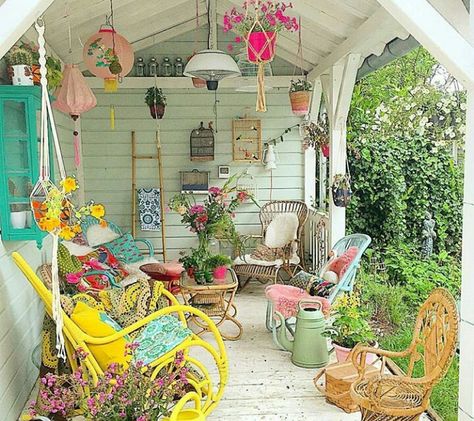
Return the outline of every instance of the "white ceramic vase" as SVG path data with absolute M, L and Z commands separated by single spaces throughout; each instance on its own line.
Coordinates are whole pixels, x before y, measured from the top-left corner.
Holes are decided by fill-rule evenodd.
M 12 84 L 16 86 L 33 86 L 33 76 L 31 67 L 27 65 L 11 65 L 12 71 Z
M 24 229 L 26 225 L 27 213 L 28 212 L 22 211 L 17 211 L 15 212 L 11 212 L 10 217 L 11 224 L 12 228 L 17 229 Z

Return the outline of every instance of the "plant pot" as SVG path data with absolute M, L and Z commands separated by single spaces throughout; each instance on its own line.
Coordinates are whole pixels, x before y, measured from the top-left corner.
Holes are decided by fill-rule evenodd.
M 203 285 L 207 283 L 207 275 L 205 271 L 197 270 L 194 273 L 194 278 L 197 284 L 199 285 Z
M 352 192 L 350 188 L 339 188 L 333 187 L 332 190 L 333 201 L 336 207 L 347 207 L 350 202 L 352 196 Z
M 329 144 L 322 144 L 320 147 L 322 154 L 325 158 L 329 158 L 329 152 L 330 152 L 329 148 Z
M 150 113 L 154 120 L 155 119 L 162 119 L 164 115 L 165 111 L 165 106 L 161 104 L 157 104 L 155 105 L 151 105 L 149 106 L 150 110 Z
M 333 342 L 332 344 L 333 344 L 335 350 L 336 356 L 338 362 L 345 362 L 347 359 L 349 355 L 353 348 L 349 348 L 343 347 Z M 375 354 L 370 353 L 366 355 L 366 365 L 369 365 L 373 363 L 377 357 Z M 374 347 L 378 348 L 378 346 L 377 342 L 374 346 Z
M 26 65 L 14 65 L 9 67 L 9 73 L 11 76 L 12 84 L 16 86 L 33 86 L 33 76 L 32 71 L 30 66 Z
M 24 229 L 26 226 L 27 216 L 27 212 L 25 211 L 17 211 L 15 212 L 11 212 L 10 216 L 10 220 L 12 228 L 17 229 Z
M 217 266 L 213 271 L 213 276 L 214 280 L 218 281 L 222 281 L 226 279 L 227 271 L 227 266 Z
M 248 60 L 253 63 L 258 63 L 264 61 L 270 61 L 274 58 L 277 33 L 268 31 L 269 32 L 253 32 L 248 36 L 247 55 Z
M 310 91 L 299 91 L 295 92 L 290 92 L 289 94 L 292 111 L 294 115 L 301 116 L 308 114 L 309 110 L 311 94 Z
M 206 87 L 206 81 L 202 79 L 194 77 L 192 77 L 192 82 L 194 87 L 197 88 L 202 88 Z

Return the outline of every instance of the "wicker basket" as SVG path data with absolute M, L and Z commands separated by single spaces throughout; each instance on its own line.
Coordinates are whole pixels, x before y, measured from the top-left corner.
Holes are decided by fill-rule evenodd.
M 298 91 L 294 92 L 290 92 L 289 94 L 291 106 L 293 114 L 298 116 L 302 116 L 306 115 L 309 111 L 309 107 L 311 95 L 310 91 Z
M 359 406 L 352 400 L 350 393 L 350 388 L 352 384 L 358 377 L 358 371 L 350 361 L 348 362 L 336 363 L 328 366 L 319 372 L 314 379 L 314 384 L 319 391 L 325 395 L 327 402 L 335 405 L 344 410 L 345 412 L 350 413 L 359 411 Z M 380 372 L 380 369 L 373 366 L 366 366 L 366 376 L 374 375 Z M 322 385 L 318 384 L 318 380 L 325 374 L 325 389 Z

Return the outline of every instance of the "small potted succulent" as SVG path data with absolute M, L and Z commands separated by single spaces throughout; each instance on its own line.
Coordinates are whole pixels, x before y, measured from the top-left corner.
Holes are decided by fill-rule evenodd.
M 338 297 L 331 310 L 332 314 L 332 323 L 323 334 L 332 340 L 338 362 L 342 362 L 346 361 L 352 349 L 359 343 L 364 343 L 372 346 L 376 346 L 375 336 L 372 329 L 367 320 L 368 314 L 362 310 L 359 297 L 357 293 L 344 293 Z M 367 364 L 373 363 L 375 356 L 372 354 L 368 354 L 366 360 Z
M 298 116 L 302 116 L 306 115 L 309 111 L 310 100 L 311 96 L 312 86 L 311 82 L 304 79 L 291 80 L 289 92 L 290 101 L 293 114 Z
M 219 281 L 225 280 L 227 272 L 228 267 L 231 265 L 232 261 L 228 256 L 217 254 L 219 255 L 215 255 L 208 259 L 207 264 L 213 271 L 213 276 L 214 280 Z
M 155 119 L 162 119 L 164 115 L 165 111 L 166 103 L 166 97 L 163 93 L 161 88 L 154 87 L 150 87 L 147 91 L 145 97 L 145 102 L 149 107 L 151 116 Z
M 33 58 L 30 50 L 22 46 L 14 45 L 5 56 L 6 63 L 8 67 L 9 76 L 11 77 L 13 85 L 20 86 L 29 86 L 33 85 L 33 79 L 32 68 Z
M 351 185 L 350 180 L 350 174 L 335 174 L 333 182 L 331 188 L 333 199 L 334 204 L 339 207 L 347 207 L 350 202 L 352 195 Z

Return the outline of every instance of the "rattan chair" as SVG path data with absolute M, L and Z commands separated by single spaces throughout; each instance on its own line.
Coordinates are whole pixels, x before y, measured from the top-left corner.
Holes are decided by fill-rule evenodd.
M 303 201 L 273 201 L 267 203 L 261 208 L 259 216 L 261 224 L 261 233 L 260 238 L 264 241 L 268 227 L 277 215 L 292 213 L 296 215 L 298 219 L 298 226 L 296 235 L 297 249 L 296 253 L 299 259 L 299 263 L 295 264 L 290 261 L 293 254 L 293 249 L 290 244 L 286 250 L 282 265 L 262 265 L 250 263 L 246 264 L 234 264 L 233 268 L 239 279 L 240 287 L 243 288 L 250 280 L 254 279 L 264 283 L 271 281 L 276 284 L 281 270 L 285 271 L 291 278 L 298 270 L 303 269 L 304 246 L 302 241 L 304 226 L 308 216 L 308 207 Z M 240 259 L 245 261 L 245 256 Z M 255 238 L 255 236 L 250 237 Z
M 452 295 L 445 289 L 439 288 L 434 290 L 421 307 L 416 320 L 412 342 L 406 350 L 401 352 L 393 352 L 359 345 L 352 351 L 352 361 L 359 371 L 359 378 L 351 385 L 351 396 L 360 408 L 363 420 L 377 421 L 394 420 L 405 421 L 418 420 L 420 415 L 428 408 L 430 396 L 433 388 L 446 373 L 452 361 L 456 348 L 458 329 L 458 319 L 456 303 Z M 385 373 L 385 358 L 409 357 L 409 363 L 406 375 L 390 375 Z M 364 377 L 366 355 L 369 352 L 377 355 L 382 361 L 382 367 L 379 375 Z M 423 366 L 423 376 L 414 378 L 414 369 L 416 361 Z

